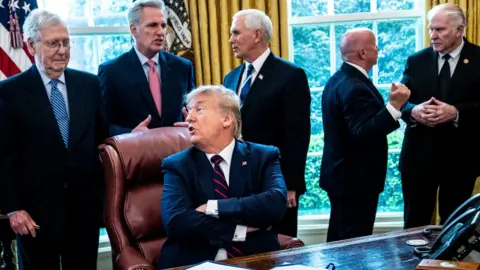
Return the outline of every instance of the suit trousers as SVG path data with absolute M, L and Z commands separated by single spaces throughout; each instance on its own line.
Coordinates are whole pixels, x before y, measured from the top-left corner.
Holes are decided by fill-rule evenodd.
M 438 193 L 438 205 L 440 220 L 440 224 L 443 224 L 454 211 L 458 207 L 464 202 L 471 197 L 474 188 L 476 177 L 472 176 L 464 176 L 457 174 L 450 173 L 424 174 L 420 174 L 410 173 L 401 171 L 402 184 L 402 188 L 404 200 L 404 229 L 428 225 L 432 223 L 432 219 L 437 199 L 437 191 Z
M 17 241 L 19 257 L 19 270 L 41 270 L 45 269 L 54 270 L 74 270 L 87 269 L 95 270 L 97 267 L 97 261 L 99 238 L 99 230 L 98 223 L 87 217 L 80 211 L 70 211 L 66 225 L 63 233 L 47 231 L 42 230 L 41 224 L 35 239 L 31 235 L 21 236 L 17 235 Z
M 298 213 L 299 201 L 299 197 L 297 194 L 296 199 L 297 203 L 297 207 L 287 208 L 286 212 L 284 216 L 278 225 L 278 232 L 279 234 L 283 234 L 292 237 L 297 237 L 298 233 Z
M 337 241 L 357 237 L 369 235 L 373 234 L 373 229 L 378 202 L 379 194 L 362 194 L 346 197 L 339 197 L 328 194 L 331 205 L 331 211 L 327 236 L 327 242 Z

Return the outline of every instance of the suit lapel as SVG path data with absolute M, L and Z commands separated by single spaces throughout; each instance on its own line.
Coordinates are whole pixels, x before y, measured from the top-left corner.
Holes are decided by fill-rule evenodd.
M 234 150 L 230 166 L 229 183 L 229 196 L 235 198 L 242 197 L 245 191 L 247 175 L 248 175 L 249 167 L 248 161 L 249 153 L 245 143 L 238 141 L 236 141 Z
M 461 85 L 462 81 L 462 77 L 463 77 L 468 73 L 468 69 L 470 52 L 470 43 L 467 42 L 469 41 L 464 40 L 464 46 L 460 54 L 459 59 L 456 66 L 452 77 L 448 85 L 448 94 L 446 98 L 446 101 L 450 101 L 452 97 L 456 91 L 452 88 L 453 85 L 457 85 L 455 86 Z
M 86 122 L 90 119 L 86 119 L 85 112 L 86 106 L 91 105 L 86 103 L 86 92 L 83 90 L 84 82 L 80 80 L 75 76 L 71 70 L 67 69 L 64 74 L 65 74 L 65 79 L 68 96 L 69 112 L 70 117 L 69 126 L 69 148 L 71 148 L 81 136 L 86 125 Z
M 171 92 L 167 90 L 170 89 L 170 84 L 171 80 L 174 76 L 175 75 L 170 73 L 170 67 L 163 51 L 161 51 L 160 50 L 158 64 L 159 62 L 161 77 L 160 76 L 161 90 L 161 95 L 162 99 L 161 99 L 162 116 L 164 116 L 164 113 L 171 111 L 167 108 L 172 104 L 168 100 L 172 100 L 173 97 L 170 97 Z M 165 119 L 165 117 L 162 118 Z
M 214 190 L 212 176 L 212 166 L 210 162 L 206 156 L 204 152 L 198 150 L 198 149 L 194 148 L 193 151 L 193 160 L 194 158 L 196 176 L 201 188 L 208 199 L 214 199 Z
M 129 53 L 131 68 L 131 76 L 132 80 L 131 87 L 132 91 L 140 91 L 145 100 L 146 103 L 149 108 L 150 112 L 154 112 L 151 116 L 157 115 L 155 116 L 159 117 L 158 111 L 156 108 L 150 89 L 147 78 L 144 71 L 143 67 L 136 53 L 134 48 L 132 48 Z
M 35 65 L 33 65 L 27 70 L 26 74 L 27 76 L 25 80 L 25 91 L 28 92 L 27 99 L 26 103 L 29 105 L 25 108 L 31 111 L 32 115 L 38 122 L 42 122 L 46 130 L 50 130 L 52 134 L 54 140 L 56 140 L 58 144 L 64 145 L 56 119 L 49 99 L 47 95 L 46 90 L 40 75 Z
M 262 66 L 249 90 L 241 109 L 243 116 L 247 112 L 252 102 L 262 87 L 264 85 L 269 83 L 273 77 L 272 71 L 274 70 L 275 55 L 271 52 Z

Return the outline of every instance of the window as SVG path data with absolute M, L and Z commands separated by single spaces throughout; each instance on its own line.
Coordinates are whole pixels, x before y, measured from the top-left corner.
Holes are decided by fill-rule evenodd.
M 356 27 L 367 27 L 375 33 L 379 50 L 378 64 L 371 70 L 369 75 L 387 102 L 391 82 L 400 81 L 407 57 L 424 46 L 424 11 L 423 0 L 289 0 L 290 52 L 290 59 L 305 70 L 308 78 L 312 97 L 311 111 L 312 131 L 306 170 L 307 192 L 300 200 L 300 215 L 308 215 L 329 214 L 330 206 L 326 192 L 319 188 L 319 173 L 323 148 L 323 128 L 322 123 L 321 100 L 323 89 L 328 79 L 342 64 L 339 49 L 340 38 L 346 30 Z M 388 169 L 385 190 L 380 196 L 378 208 L 378 212 L 403 212 L 403 202 L 398 164 L 401 145 L 403 139 L 404 125 L 402 121 L 402 127 L 388 136 L 389 150 Z
M 130 35 L 127 21 L 126 12 L 132 0 L 38 0 L 38 7 L 46 9 L 60 15 L 67 23 L 73 43 L 71 49 L 71 55 L 69 67 L 97 74 L 98 67 L 101 63 L 114 58 L 129 50 L 132 46 L 132 39 Z M 108 237 L 105 229 L 100 229 L 100 242 L 108 242 Z

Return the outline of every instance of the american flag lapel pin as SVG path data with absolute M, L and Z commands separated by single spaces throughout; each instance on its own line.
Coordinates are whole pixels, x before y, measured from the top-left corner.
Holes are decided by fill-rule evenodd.
M 263 79 L 263 75 L 262 74 L 258 74 L 260 75 L 258 76 L 261 81 Z
M 247 161 L 242 161 L 242 166 L 246 166 L 247 165 Z

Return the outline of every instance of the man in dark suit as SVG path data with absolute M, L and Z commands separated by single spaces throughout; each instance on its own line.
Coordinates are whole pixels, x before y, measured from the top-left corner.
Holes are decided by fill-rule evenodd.
M 193 67 L 190 61 L 162 50 L 166 38 L 167 14 L 163 0 L 136 0 L 128 10 L 128 19 L 130 26 L 130 31 L 135 40 L 135 44 L 133 48 L 119 57 L 104 63 L 99 67 L 99 74 L 103 98 L 108 122 L 115 127 L 115 134 L 126 133 L 130 132 L 141 121 L 144 129 L 166 126 L 172 126 L 177 122 L 184 121 L 182 112 L 184 95 L 194 88 L 194 80 Z
M 398 121 L 401 116 L 400 109 L 408 99 L 410 91 L 403 84 L 393 84 L 390 93 L 389 102 L 385 105 L 383 98 L 368 77 L 368 73 L 377 62 L 378 50 L 374 34 L 368 29 L 359 28 L 347 31 L 342 37 L 340 47 L 342 58 L 344 62 L 340 69 L 327 82 L 322 97 L 322 109 L 324 133 L 324 151 L 322 159 L 320 175 L 320 187 L 328 193 L 331 209 L 327 241 L 335 241 L 372 234 L 379 194 L 383 191 L 386 174 L 388 149 L 387 140 L 387 135 L 399 127 Z
M 268 47 L 272 34 L 272 24 L 270 18 L 264 13 L 258 10 L 250 9 L 237 12 L 233 17 L 230 42 L 236 57 L 246 62 L 227 74 L 224 80 L 224 85 L 239 94 L 242 103 L 241 112 L 243 121 L 242 134 L 243 139 L 257 143 L 276 146 L 281 150 L 281 169 L 285 179 L 288 190 L 288 209 L 280 224 L 279 232 L 293 237 L 297 237 L 298 209 L 298 201 L 300 196 L 306 192 L 305 177 L 305 168 L 310 136 L 310 105 L 311 101 L 310 92 L 306 75 L 302 69 L 289 62 L 275 56 Z
M 35 58 L 35 64 L 29 69 L 16 76 L 0 82 L 0 125 L 3 131 L 0 136 L 0 206 L 8 214 L 11 227 L 16 234 L 20 260 L 20 269 L 60 269 L 60 264 L 63 270 L 80 269 L 96 269 L 100 225 L 102 221 L 102 206 L 103 184 L 101 168 L 96 148 L 108 136 L 108 128 L 103 116 L 100 87 L 97 76 L 83 72 L 67 68 L 70 56 L 70 38 L 64 21 L 57 15 L 44 10 L 35 9 L 27 18 L 24 25 L 24 36 L 29 50 Z
M 266 146 L 237 140 L 241 131 L 241 122 L 239 98 L 231 91 L 221 86 L 203 86 L 191 92 L 187 97 L 189 113 L 186 119 L 191 136 L 190 141 L 195 146 L 164 159 L 162 166 L 164 173 L 164 187 L 161 204 L 162 210 L 162 218 L 168 238 L 162 249 L 159 264 L 160 269 L 196 263 L 206 260 L 221 260 L 229 258 L 277 250 L 279 246 L 276 226 L 285 213 L 287 198 L 287 191 L 280 168 L 278 149 L 272 146 Z
M 480 172 L 479 160 L 480 144 L 478 138 L 480 127 L 480 92 L 478 88 L 480 84 L 480 48 L 463 38 L 466 22 L 464 14 L 459 6 L 452 4 L 444 4 L 432 8 L 428 13 L 430 35 L 432 46 L 418 52 L 408 58 L 402 81 L 413 92 L 402 113 L 402 117 L 407 124 L 400 160 L 400 167 L 404 200 L 404 210 L 405 228 L 423 226 L 431 223 L 438 192 L 439 212 L 442 224 L 457 207 L 471 196 L 476 179 Z

